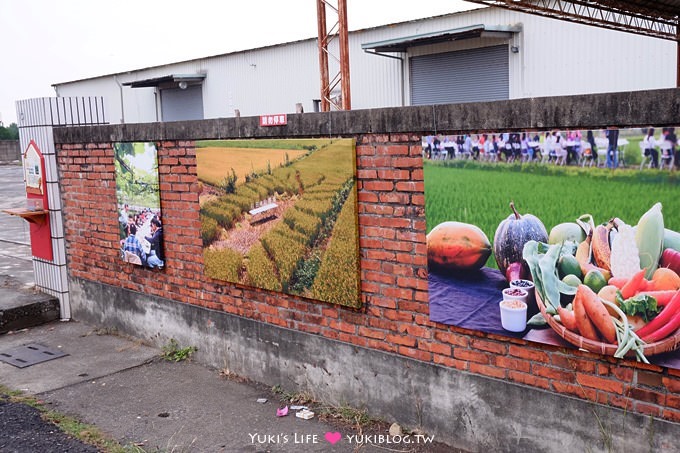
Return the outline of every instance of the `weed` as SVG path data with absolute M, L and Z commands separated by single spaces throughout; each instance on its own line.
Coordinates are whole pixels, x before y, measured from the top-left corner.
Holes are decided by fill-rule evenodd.
M 231 174 L 227 174 L 221 182 L 220 187 L 228 194 L 235 193 L 236 183 L 238 178 L 234 169 L 235 168 L 231 168 Z
M 280 385 L 276 385 L 270 390 L 278 397 L 281 402 L 286 403 L 301 405 L 307 405 L 315 403 L 314 397 L 308 392 L 288 392 L 282 389 Z
M 172 337 L 167 344 L 162 347 L 162 356 L 165 360 L 177 362 L 183 361 L 189 358 L 192 354 L 198 350 L 195 346 L 180 347 L 177 341 Z

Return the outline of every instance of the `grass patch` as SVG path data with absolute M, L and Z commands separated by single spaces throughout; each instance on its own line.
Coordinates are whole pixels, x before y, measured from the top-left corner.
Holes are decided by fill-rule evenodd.
M 596 223 L 603 223 L 613 217 L 617 217 L 634 226 L 644 212 L 657 202 L 662 202 L 665 227 L 676 231 L 680 229 L 680 204 L 676 201 L 680 193 L 680 178 L 674 173 L 655 171 L 622 170 L 612 171 L 607 169 L 559 167 L 532 164 L 514 165 L 456 161 L 442 165 L 425 161 L 424 170 L 427 232 L 442 221 L 457 221 L 478 225 L 492 241 L 497 225 L 511 214 L 509 202 L 514 201 L 520 214 L 530 213 L 542 220 L 548 232 L 556 224 L 573 221 L 582 214 L 593 214 Z M 492 256 L 486 265 L 496 267 Z
M 47 409 L 42 402 L 32 396 L 26 395 L 19 391 L 12 390 L 0 384 L 0 397 L 12 403 L 24 404 L 35 408 L 41 412 L 41 416 L 44 420 L 53 424 L 60 430 L 71 437 L 93 446 L 103 453 L 143 453 L 146 451 L 135 445 L 122 445 L 104 433 L 96 426 L 87 424 L 80 421 L 73 417 L 69 416 Z

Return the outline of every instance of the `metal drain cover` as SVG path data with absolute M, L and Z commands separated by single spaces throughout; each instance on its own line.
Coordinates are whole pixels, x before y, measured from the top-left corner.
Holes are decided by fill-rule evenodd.
M 19 368 L 24 368 L 39 363 L 62 357 L 69 355 L 68 354 L 58 350 L 51 349 L 43 345 L 34 343 L 13 348 L 4 351 L 0 351 L 0 361 L 5 362 Z

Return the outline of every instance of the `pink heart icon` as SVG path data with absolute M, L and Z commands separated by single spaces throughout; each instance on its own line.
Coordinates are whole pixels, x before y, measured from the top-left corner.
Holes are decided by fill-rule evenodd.
M 325 434 L 325 439 L 330 443 L 333 445 L 339 441 L 341 440 L 341 434 L 338 432 L 328 432 L 326 433 Z

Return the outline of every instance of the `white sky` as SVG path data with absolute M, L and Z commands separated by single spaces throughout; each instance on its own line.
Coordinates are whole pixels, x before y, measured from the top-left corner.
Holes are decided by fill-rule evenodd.
M 107 74 L 314 37 L 317 33 L 316 0 L 123 0 L 111 1 L 77 0 L 0 0 L 0 118 L 6 126 L 16 121 L 15 100 L 55 95 L 52 84 Z M 460 0 L 348 0 L 348 28 L 352 30 L 475 8 L 481 6 Z

